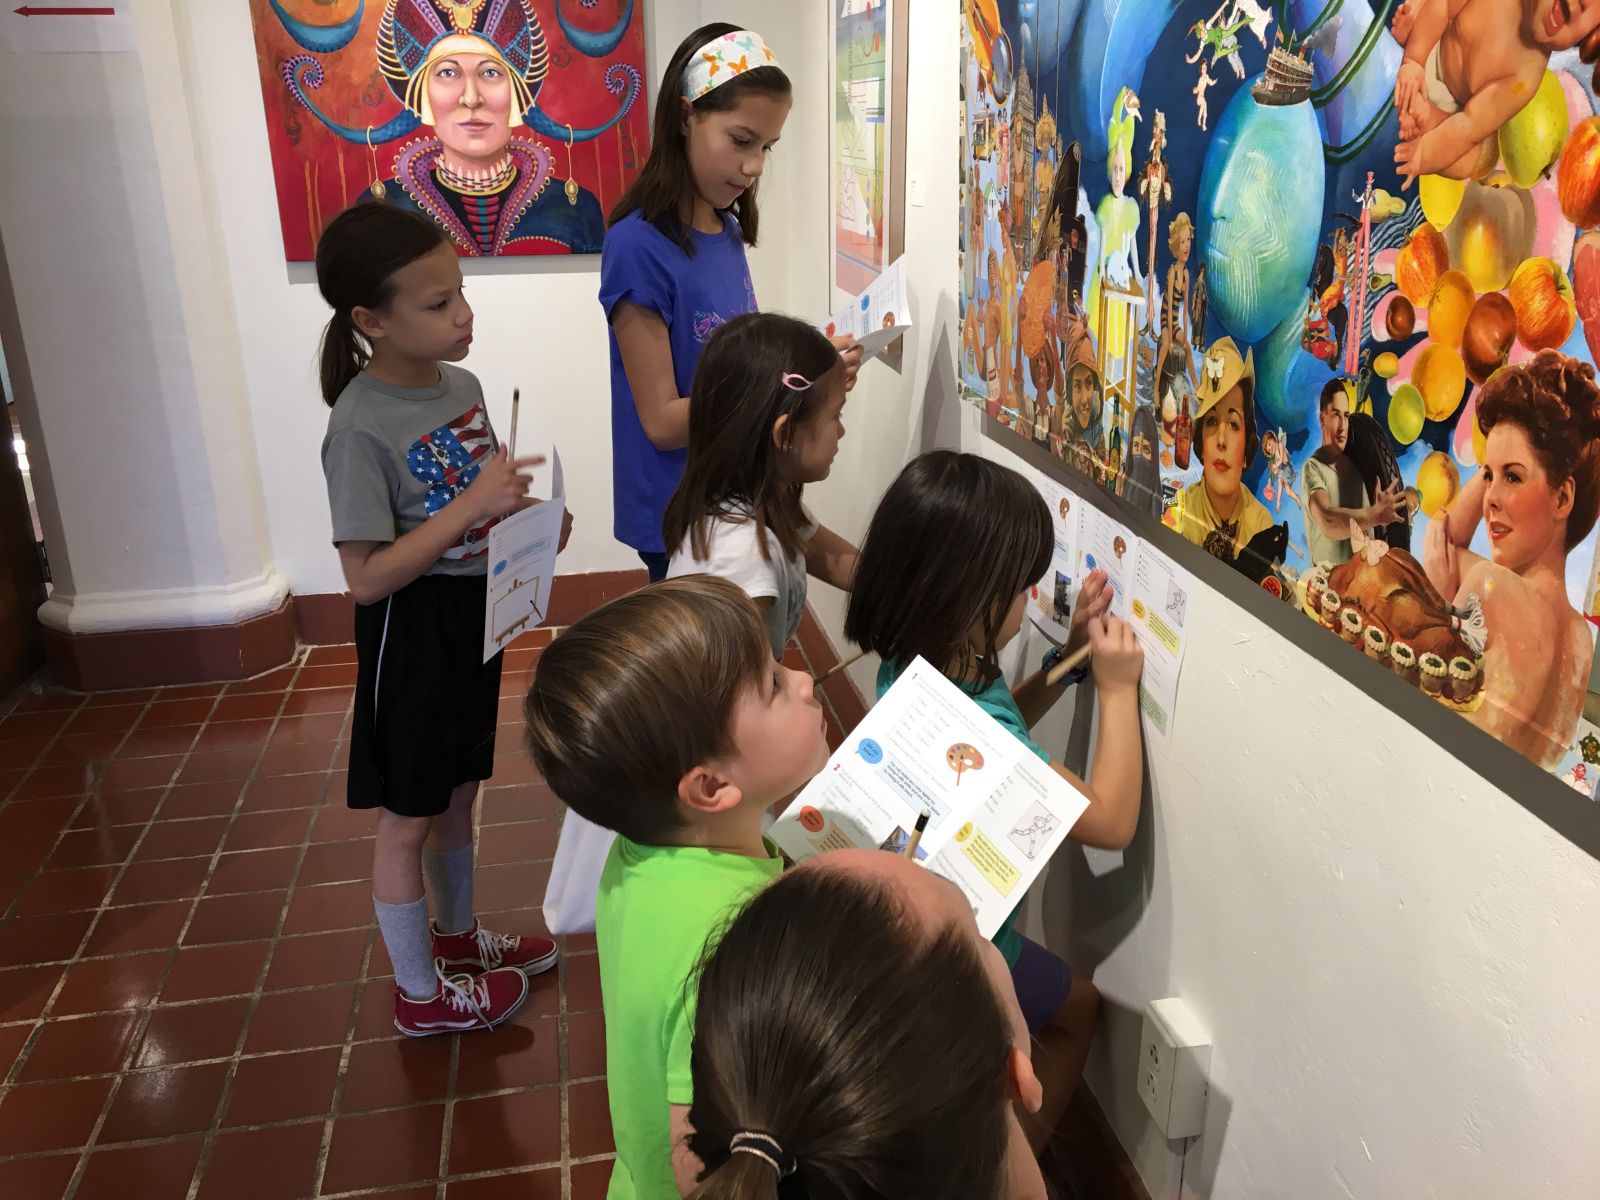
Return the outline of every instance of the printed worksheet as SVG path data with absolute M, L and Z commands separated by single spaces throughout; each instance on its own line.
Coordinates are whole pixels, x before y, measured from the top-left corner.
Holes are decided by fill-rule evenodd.
M 968 898 L 983 936 L 992 937 L 1040 873 L 1087 806 L 1088 800 L 960 690 L 918 657 L 774 824 L 769 836 L 795 861 L 832 848 L 902 848 L 921 811 L 932 814 L 916 856 L 928 867 L 956 884 Z
M 1190 604 L 1197 591 L 1195 578 L 1148 542 L 1139 543 L 1131 573 L 1129 619 L 1145 653 L 1139 691 L 1141 713 L 1146 735 L 1163 745 L 1170 745 L 1180 672 L 1186 648 Z
M 1064 643 L 1069 635 L 1071 615 L 1081 582 L 1077 553 L 1082 503 L 1067 487 L 1053 478 L 1035 474 L 1035 485 L 1051 511 L 1053 538 L 1051 560 L 1044 575 L 1030 590 L 1028 613 L 1033 622 L 1045 635 L 1058 643 Z
M 485 663 L 519 635 L 540 624 L 548 611 L 565 509 L 564 476 L 558 452 L 552 449 L 552 497 L 498 522 L 490 531 L 488 549 L 489 573 L 486 606 L 483 659 Z
M 1081 578 L 1093 569 L 1100 568 L 1106 570 L 1112 593 L 1109 614 L 1124 619 L 1129 619 L 1129 595 L 1135 559 L 1140 539 L 1127 527 L 1088 503 L 1075 499 L 1074 506 L 1082 510 L 1078 534 L 1077 577 Z
M 867 358 L 876 356 L 912 326 L 902 257 L 889 265 L 864 291 L 840 308 L 821 327 L 828 336 L 851 334 L 856 338 Z

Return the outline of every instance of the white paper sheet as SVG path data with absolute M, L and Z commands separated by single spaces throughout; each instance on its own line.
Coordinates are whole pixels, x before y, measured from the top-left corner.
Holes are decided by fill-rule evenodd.
M 1191 605 L 1197 593 L 1195 578 L 1146 541 L 1139 544 L 1130 577 L 1128 618 L 1145 653 L 1139 691 L 1141 716 L 1147 737 L 1164 746 L 1170 745 L 1180 673 L 1186 649 Z
M 1076 604 L 1082 578 L 1079 568 L 1078 549 L 1082 502 L 1065 486 L 1052 478 L 1036 475 L 1034 481 L 1051 512 L 1053 539 L 1051 559 L 1044 575 L 1030 591 L 1028 613 L 1032 621 L 1045 635 L 1058 643 L 1064 643 L 1068 637 L 1071 613 Z
M 548 610 L 565 510 L 564 475 L 558 450 L 551 448 L 551 498 L 500 521 L 490 531 L 488 548 L 489 570 L 484 639 L 484 659 L 485 663 L 522 633 L 541 624 Z
M 840 308 L 821 327 L 828 336 L 854 335 L 866 358 L 875 357 L 912 326 L 902 257 L 889 265 L 864 291 Z
M 1140 539 L 1127 527 L 1086 502 L 1077 501 L 1073 506 L 1082 512 L 1079 528 L 1076 577 L 1080 579 L 1096 568 L 1105 569 L 1113 595 L 1109 613 L 1124 620 L 1129 618 L 1129 589 Z
M 770 837 L 796 861 L 822 851 L 847 847 L 900 849 L 924 807 L 932 813 L 917 859 L 959 886 L 973 908 L 981 933 L 991 938 L 1032 884 L 1088 805 L 1088 800 L 960 690 L 919 658 L 901 676 L 773 826 Z

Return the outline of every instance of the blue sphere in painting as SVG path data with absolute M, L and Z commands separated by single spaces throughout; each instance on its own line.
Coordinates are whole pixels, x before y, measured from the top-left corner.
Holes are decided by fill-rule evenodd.
M 1322 386 L 1335 375 L 1329 366 L 1303 349 L 1302 340 L 1310 298 L 1309 290 L 1301 286 L 1296 302 L 1287 316 L 1255 349 L 1255 406 L 1261 428 L 1282 427 L 1289 435 L 1309 429 L 1316 419 Z
M 1240 86 L 1224 110 L 1207 148 L 1198 195 L 1209 200 L 1200 203 L 1198 237 L 1212 314 L 1237 341 L 1254 343 L 1269 333 L 1298 307 L 1314 263 L 1324 205 L 1325 172 L 1322 165 L 1322 137 L 1310 101 L 1278 106 L 1259 104 L 1251 93 L 1253 79 Z

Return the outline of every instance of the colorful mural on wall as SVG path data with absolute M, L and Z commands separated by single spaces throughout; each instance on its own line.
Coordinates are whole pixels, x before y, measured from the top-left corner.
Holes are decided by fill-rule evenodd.
M 1600 5 L 1562 0 L 1111 0 L 963 0 L 961 383 L 969 401 L 1240 572 L 1443 705 L 1592 796 L 1600 745 L 1581 723 L 1591 678 L 1597 613 L 1594 530 L 1600 506 L 1600 395 L 1593 366 L 1600 339 Z
M 329 218 L 367 193 L 419 210 L 443 226 L 462 256 L 599 253 L 606 212 L 638 172 L 648 152 L 648 118 L 642 99 L 645 66 L 642 15 L 631 0 L 250 0 L 286 254 L 290 262 L 312 259 L 316 237 Z

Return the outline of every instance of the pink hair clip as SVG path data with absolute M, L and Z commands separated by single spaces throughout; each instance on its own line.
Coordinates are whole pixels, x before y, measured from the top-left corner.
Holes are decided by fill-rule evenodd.
M 781 380 L 785 387 L 793 391 L 802 392 L 810 389 L 814 382 L 797 373 L 786 372 L 781 375 Z

